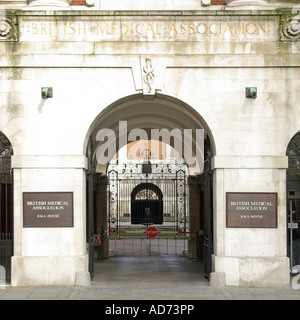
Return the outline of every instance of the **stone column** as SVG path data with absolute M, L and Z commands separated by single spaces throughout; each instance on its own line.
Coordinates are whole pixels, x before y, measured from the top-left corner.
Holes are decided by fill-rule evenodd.
M 264 0 L 226 0 L 227 7 L 233 7 L 250 6 L 267 6 L 268 4 L 268 2 Z
M 86 176 L 87 164 L 86 157 L 82 156 L 20 156 L 15 155 L 12 159 L 12 167 L 14 171 L 14 255 L 12 259 L 12 286 L 57 285 L 74 285 L 76 280 L 76 274 L 87 275 L 88 271 L 88 255 L 86 245 Z M 64 227 L 59 224 L 56 226 L 46 223 L 45 227 L 36 225 L 32 227 L 25 226 L 23 219 L 24 207 L 23 202 L 24 192 L 41 192 L 47 197 L 50 193 L 71 192 L 73 196 L 72 214 L 73 226 L 69 225 Z
M 286 255 L 286 180 L 287 156 L 239 156 L 235 155 L 223 156 L 219 155 L 212 158 L 213 177 L 214 207 L 214 248 L 212 258 L 212 272 L 217 272 L 217 277 L 224 273 L 226 285 L 239 286 L 266 286 L 285 286 L 290 284 L 289 259 Z M 275 192 L 278 198 L 277 209 L 277 227 L 245 228 L 239 228 L 227 226 L 227 203 L 226 192 L 266 193 Z
M 56 7 L 69 7 L 71 3 L 71 0 L 28 0 L 28 4 L 29 6 L 33 6 Z

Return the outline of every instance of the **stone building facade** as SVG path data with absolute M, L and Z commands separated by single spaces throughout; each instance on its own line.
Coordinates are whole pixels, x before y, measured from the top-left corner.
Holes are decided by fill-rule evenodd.
M 289 283 L 291 266 L 289 256 L 289 199 L 297 200 L 298 184 L 297 180 L 298 166 L 293 171 L 294 182 L 289 189 L 289 158 L 287 152 L 290 142 L 300 129 L 299 103 L 300 97 L 300 8 L 298 1 L 256 0 L 162 0 L 158 1 L 118 0 L 33 0 L 29 1 L 0 1 L 0 131 L 10 143 L 12 148 L 11 167 L 13 171 L 13 255 L 11 260 L 12 286 L 74 284 L 77 273 L 88 273 L 89 257 L 86 244 L 87 214 L 87 180 L 94 175 L 91 185 L 106 175 L 107 165 L 97 162 L 97 153 L 105 141 L 98 138 L 101 130 L 115 133 L 116 151 L 126 145 L 129 131 L 140 128 L 148 132 L 152 129 L 204 130 L 205 141 L 203 163 L 189 166 L 190 228 L 195 231 L 211 225 L 209 241 L 211 248 L 206 259 L 211 265 L 211 272 L 225 274 L 226 284 L 239 286 L 284 285 Z M 98 188 L 103 207 L 98 227 L 105 227 L 106 186 Z M 126 134 L 121 135 L 120 121 L 127 121 Z M 198 145 L 196 139 L 192 138 L 193 155 L 197 152 Z M 204 203 L 207 199 L 212 214 L 203 213 L 208 208 Z M 49 217 L 42 210 L 56 210 Z M 60 216 L 59 210 L 67 216 L 66 220 Z M 35 210 L 40 212 L 32 218 Z

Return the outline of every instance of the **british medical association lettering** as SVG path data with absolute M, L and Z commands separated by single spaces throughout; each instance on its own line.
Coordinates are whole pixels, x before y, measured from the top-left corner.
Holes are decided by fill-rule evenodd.
M 254 37 L 267 38 L 273 35 L 274 31 L 271 23 L 257 20 L 253 21 L 249 20 L 241 21 L 228 21 L 220 19 L 220 20 L 212 21 L 200 20 L 196 21 L 188 19 L 179 21 L 156 21 L 138 20 L 134 22 L 125 20 L 121 21 L 108 20 L 72 21 L 57 20 L 41 21 L 32 21 L 24 22 L 20 28 L 22 41 L 49 41 L 53 40 L 58 41 L 79 41 L 83 40 L 94 41 L 137 41 L 141 40 L 162 41 L 170 41 L 174 40 L 187 41 L 201 41 L 209 38 L 218 39 L 227 39 L 229 38 L 233 40 L 250 39 Z
M 237 227 L 260 228 L 277 228 L 277 193 L 226 193 L 226 227 Z
M 86 23 L 63 23 L 65 22 L 47 23 L 43 22 L 41 23 L 33 22 L 27 26 L 28 30 L 33 35 L 87 35 L 89 32 L 99 36 L 128 35 L 143 35 L 147 34 L 156 35 L 164 35 L 168 36 L 173 35 L 191 35 L 195 34 L 202 35 L 208 34 L 219 35 L 223 35 L 227 33 L 232 35 L 243 34 L 256 34 L 269 32 L 268 26 L 262 23 L 240 23 L 235 22 L 231 23 L 180 23 L 181 24 L 172 23 L 167 26 L 160 23 L 100 23 L 98 22 L 93 25 Z
M 23 221 L 24 227 L 73 227 L 73 192 L 23 192 Z

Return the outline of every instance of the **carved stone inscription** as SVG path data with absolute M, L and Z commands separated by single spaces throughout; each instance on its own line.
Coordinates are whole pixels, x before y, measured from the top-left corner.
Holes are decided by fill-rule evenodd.
M 73 192 L 23 192 L 23 223 L 24 227 L 73 227 Z
M 277 193 L 226 193 L 226 227 L 230 227 L 263 228 L 277 228 Z
M 56 18 L 48 17 L 36 17 L 32 19 L 25 17 L 20 18 L 20 40 L 25 41 L 139 41 L 206 41 L 210 39 L 214 41 L 218 40 L 235 41 L 248 40 L 246 41 L 269 40 L 274 39 L 278 37 L 277 22 L 274 18 L 254 18 L 249 16 L 228 18 L 229 17 L 182 17 L 172 20 L 163 18 L 139 17 L 134 18 L 126 17 L 121 17 L 117 19 L 102 16 L 97 18 L 83 17 Z

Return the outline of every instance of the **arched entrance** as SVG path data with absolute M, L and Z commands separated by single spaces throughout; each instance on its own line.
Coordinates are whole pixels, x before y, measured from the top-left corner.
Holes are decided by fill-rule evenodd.
M 11 166 L 11 157 L 13 153 L 12 145 L 4 134 L 0 131 L 0 266 L 4 269 L 0 269 L 0 290 L 1 288 L 1 284 L 6 281 L 11 282 L 11 258 L 13 254 L 13 174 Z
M 287 153 L 289 164 L 287 172 L 287 254 L 290 259 L 290 263 L 291 271 L 296 266 L 300 265 L 300 246 L 299 242 L 300 238 L 300 131 L 291 139 L 287 149 Z
M 89 238 L 94 233 L 101 234 L 102 240 L 101 247 L 96 248 L 95 258 L 102 259 L 109 258 L 109 240 L 112 233 L 116 238 L 120 236 L 119 232 L 129 231 L 118 228 L 128 222 L 127 229 L 136 226 L 143 226 L 144 230 L 140 230 L 145 234 L 146 227 L 151 223 L 159 230 L 159 226 L 164 226 L 164 222 L 172 220 L 177 221 L 173 226 L 174 237 L 178 237 L 178 232 L 184 233 L 188 244 L 185 254 L 201 261 L 205 260 L 210 261 L 213 247 L 212 230 L 212 198 L 210 162 L 210 156 L 215 150 L 209 128 L 196 110 L 177 99 L 162 95 L 157 95 L 152 99 L 144 99 L 142 95 L 135 95 L 121 100 L 114 103 L 101 112 L 91 126 L 88 136 L 91 140 L 90 162 L 93 169 L 93 180 L 89 170 L 88 205 L 88 221 L 93 220 L 94 225 L 89 227 Z M 153 141 L 152 136 L 153 130 L 158 130 L 161 135 L 157 140 L 161 142 L 165 142 L 163 134 L 169 133 L 167 144 L 177 152 L 184 150 L 183 158 L 187 165 L 187 173 L 184 172 L 184 183 L 175 184 L 174 193 L 174 198 L 182 191 L 184 196 L 178 198 L 180 202 L 189 197 L 189 201 L 185 207 L 181 205 L 183 215 L 179 214 L 179 205 L 173 201 L 175 215 L 164 209 L 166 202 L 164 190 L 159 183 L 149 179 L 152 172 L 147 171 L 152 167 L 146 165 L 145 160 L 141 163 L 143 178 L 128 187 L 127 194 L 131 204 L 126 204 L 122 193 L 125 189 L 120 178 L 120 171 L 124 173 L 122 168 L 109 168 L 109 165 L 115 154 L 121 153 L 122 148 L 126 147 L 129 143 L 147 139 Z M 198 129 L 203 131 L 203 139 L 199 140 Z M 186 139 L 178 140 L 179 136 L 184 134 L 188 135 Z M 178 168 L 174 171 L 179 177 L 182 172 Z M 137 180 L 134 178 L 127 178 L 127 187 L 130 179 Z M 160 181 L 166 181 L 167 177 L 162 177 Z M 196 157 L 201 153 L 201 161 Z M 123 198 L 121 203 L 117 198 Z M 188 221 L 188 228 L 186 228 L 186 221 Z M 187 211 L 189 216 L 184 216 Z M 201 143 L 205 146 L 201 149 Z M 117 161 L 115 165 L 121 165 Z M 209 262 L 206 268 L 210 268 Z M 207 270 L 208 276 L 211 270 Z M 165 160 L 163 156 L 160 161 Z M 146 195 L 146 199 L 142 198 Z
M 131 224 L 146 224 L 147 226 L 150 224 L 163 224 L 163 196 L 162 192 L 159 187 L 152 183 L 146 182 L 140 184 L 133 189 L 131 196 Z
M 183 159 L 170 158 L 145 160 L 139 158 L 123 157 L 111 160 L 107 170 L 108 184 L 108 207 L 107 214 L 110 248 L 114 254 L 119 256 L 134 255 L 159 255 L 167 252 L 162 246 L 168 246 L 167 254 L 182 254 L 187 247 L 187 237 L 185 233 L 189 231 L 189 205 L 188 168 Z M 147 233 L 148 226 L 158 231 L 153 240 L 149 240 Z M 172 148 L 156 141 L 152 141 L 152 146 L 156 143 L 162 144 L 160 149 Z

